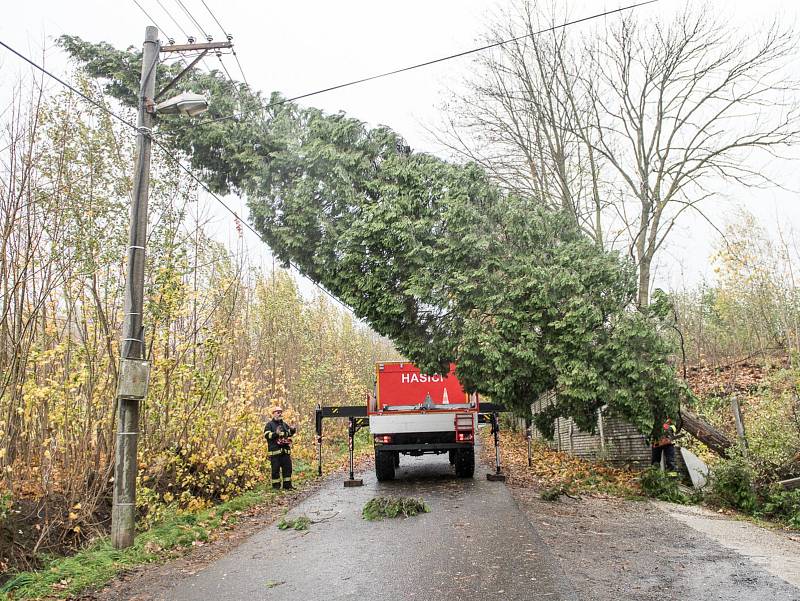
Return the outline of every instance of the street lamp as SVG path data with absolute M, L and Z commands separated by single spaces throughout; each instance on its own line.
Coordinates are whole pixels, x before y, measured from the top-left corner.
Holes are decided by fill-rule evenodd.
M 155 105 L 154 110 L 157 114 L 180 114 L 192 117 L 199 116 L 208 110 L 208 102 L 205 97 L 199 94 L 188 92 L 184 92 L 170 99 Z

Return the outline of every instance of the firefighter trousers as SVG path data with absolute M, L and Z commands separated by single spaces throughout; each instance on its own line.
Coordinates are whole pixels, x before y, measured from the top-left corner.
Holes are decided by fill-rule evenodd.
M 271 476 L 272 488 L 277 489 L 281 488 L 281 477 L 282 477 L 284 489 L 292 489 L 292 484 L 291 480 L 292 472 L 292 463 L 290 454 L 286 453 L 281 453 L 270 456 L 271 470 Z
M 651 465 L 660 465 L 663 452 L 666 471 L 676 471 L 675 456 L 675 448 L 673 444 L 660 446 L 652 447 L 651 458 Z

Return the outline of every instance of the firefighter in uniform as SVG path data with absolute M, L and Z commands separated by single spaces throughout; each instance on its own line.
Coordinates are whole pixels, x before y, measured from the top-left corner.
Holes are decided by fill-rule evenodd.
M 665 461 L 665 468 L 667 472 L 673 472 L 676 470 L 675 459 L 675 450 L 674 441 L 676 434 L 676 428 L 668 418 L 661 427 L 661 431 L 655 436 L 652 444 L 651 463 L 654 466 L 660 465 L 662 453 Z
M 271 411 L 272 418 L 265 426 L 264 432 L 268 445 L 268 450 L 271 467 L 272 489 L 281 489 L 281 476 L 283 480 L 283 489 L 289 490 L 293 488 L 291 480 L 292 471 L 291 450 L 291 438 L 296 432 L 296 427 L 286 424 L 283 420 L 283 411 L 281 407 L 273 407 Z

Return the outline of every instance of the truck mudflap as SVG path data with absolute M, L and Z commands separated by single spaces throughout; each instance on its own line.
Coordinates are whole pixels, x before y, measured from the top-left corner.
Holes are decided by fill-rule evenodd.
M 349 479 L 344 482 L 345 487 L 363 485 L 362 481 L 354 479 L 354 437 L 357 431 L 369 424 L 367 406 L 323 406 L 319 403 L 315 412 L 315 421 L 318 462 L 318 475 L 322 476 L 323 419 L 328 418 L 348 418 Z M 487 479 L 494 481 L 504 481 L 505 477 L 502 473 L 500 459 L 499 430 L 500 432 L 499 413 L 507 411 L 505 407 L 495 403 L 483 402 L 479 404 L 478 423 L 491 423 L 491 432 L 493 436 L 495 451 L 495 472 L 487 475 Z M 420 445 L 396 445 L 388 444 L 380 447 L 388 451 L 418 450 Z M 531 433 L 530 422 L 526 420 L 526 436 L 528 443 L 528 462 L 531 466 Z M 464 447 L 464 443 L 438 443 L 436 447 L 445 450 L 456 449 Z

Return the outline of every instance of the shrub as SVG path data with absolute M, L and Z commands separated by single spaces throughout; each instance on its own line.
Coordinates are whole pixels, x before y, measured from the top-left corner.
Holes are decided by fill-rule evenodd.
M 255 415 L 245 416 L 238 420 L 237 428 L 231 427 L 228 436 L 224 439 L 216 432 L 217 424 L 210 421 L 201 420 L 183 443 L 151 455 L 145 451 L 140 473 L 140 482 L 144 490 L 140 509 L 151 511 L 153 502 L 169 506 L 175 504 L 180 508 L 192 511 L 206 507 L 213 503 L 227 500 L 251 489 L 264 478 L 266 463 L 266 446 L 261 433 L 263 427 Z
M 683 504 L 689 503 L 690 499 L 679 489 L 676 475 L 670 475 L 670 473 L 662 471 L 658 466 L 652 466 L 644 471 L 640 478 L 640 482 L 642 490 L 646 496 L 664 501 Z
M 13 503 L 12 496 L 10 491 L 0 491 L 0 526 L 8 518 L 10 514 L 13 507 Z
M 787 491 L 778 489 L 770 491 L 766 496 L 760 509 L 759 514 L 765 517 L 785 522 L 791 527 L 795 529 L 800 529 L 800 490 Z
M 550 502 L 554 502 L 559 500 L 562 495 L 566 495 L 569 496 L 569 490 L 567 486 L 562 484 L 546 488 L 540 493 L 540 498 L 545 501 Z
M 756 497 L 753 491 L 753 471 L 748 462 L 743 457 L 734 457 L 734 458 L 722 461 L 711 471 L 711 494 L 710 499 L 718 504 L 747 513 L 752 513 L 756 507 Z

